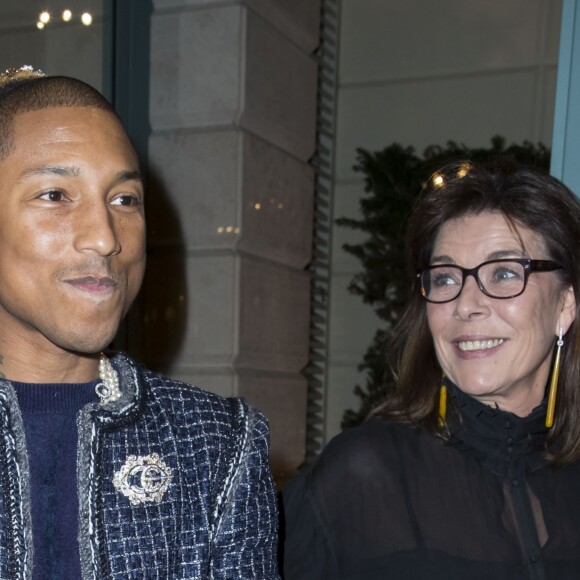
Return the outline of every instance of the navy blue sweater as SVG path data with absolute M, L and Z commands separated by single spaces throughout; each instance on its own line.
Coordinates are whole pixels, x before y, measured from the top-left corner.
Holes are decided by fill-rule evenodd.
M 17 395 L 22 414 L 29 457 L 34 556 L 34 567 L 33 578 L 40 580 L 73 580 L 81 577 L 78 542 L 78 501 L 76 472 L 77 442 L 76 414 L 86 404 L 97 399 L 94 389 L 98 381 L 82 384 L 35 384 L 12 382 Z

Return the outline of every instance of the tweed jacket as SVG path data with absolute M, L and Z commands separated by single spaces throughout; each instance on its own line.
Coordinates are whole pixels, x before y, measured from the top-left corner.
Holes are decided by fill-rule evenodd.
M 122 394 L 118 400 L 105 405 L 89 404 L 80 411 L 77 419 L 79 431 L 77 464 L 80 557 L 83 579 L 233 579 L 254 578 L 262 580 L 277 579 L 277 513 L 275 493 L 268 463 L 268 427 L 264 417 L 239 399 L 225 399 L 186 384 L 159 376 L 140 367 L 124 355 L 117 355 L 110 360 L 119 374 Z M 0 579 L 23 580 L 31 577 L 33 562 L 27 453 L 21 416 L 14 390 L 8 381 L 0 381 Z

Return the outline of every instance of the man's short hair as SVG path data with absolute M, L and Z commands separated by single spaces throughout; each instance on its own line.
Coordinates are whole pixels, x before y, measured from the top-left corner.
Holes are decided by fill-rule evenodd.
M 86 83 L 74 78 L 63 76 L 42 76 L 44 77 L 29 78 L 10 82 L 0 87 L 0 160 L 6 158 L 14 148 L 14 132 L 13 125 L 15 116 L 28 112 L 55 107 L 85 107 L 106 110 L 117 116 L 112 106 L 102 94 L 94 88 Z

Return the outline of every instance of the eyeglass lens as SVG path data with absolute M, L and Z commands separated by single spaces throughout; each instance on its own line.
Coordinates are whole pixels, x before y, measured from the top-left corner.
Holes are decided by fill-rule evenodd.
M 525 284 L 525 269 L 523 265 L 517 262 L 490 262 L 482 265 L 478 268 L 476 273 L 479 283 L 488 295 L 499 298 L 511 297 L 522 292 Z M 443 265 L 434 267 L 424 271 L 421 276 L 421 282 L 424 294 L 427 299 L 436 302 L 443 302 L 452 300 L 459 295 L 463 286 L 463 272 L 459 267 Z

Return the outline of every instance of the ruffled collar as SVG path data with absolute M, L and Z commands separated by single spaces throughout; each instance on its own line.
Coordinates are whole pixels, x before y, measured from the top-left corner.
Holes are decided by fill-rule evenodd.
M 450 397 L 454 400 L 458 415 L 451 414 L 448 421 L 451 434 L 450 445 L 473 457 L 495 473 L 503 477 L 516 471 L 534 472 L 549 463 L 545 457 L 545 444 L 548 430 L 545 426 L 546 402 L 544 401 L 527 416 L 523 417 L 488 406 L 465 394 L 449 380 L 445 379 Z

